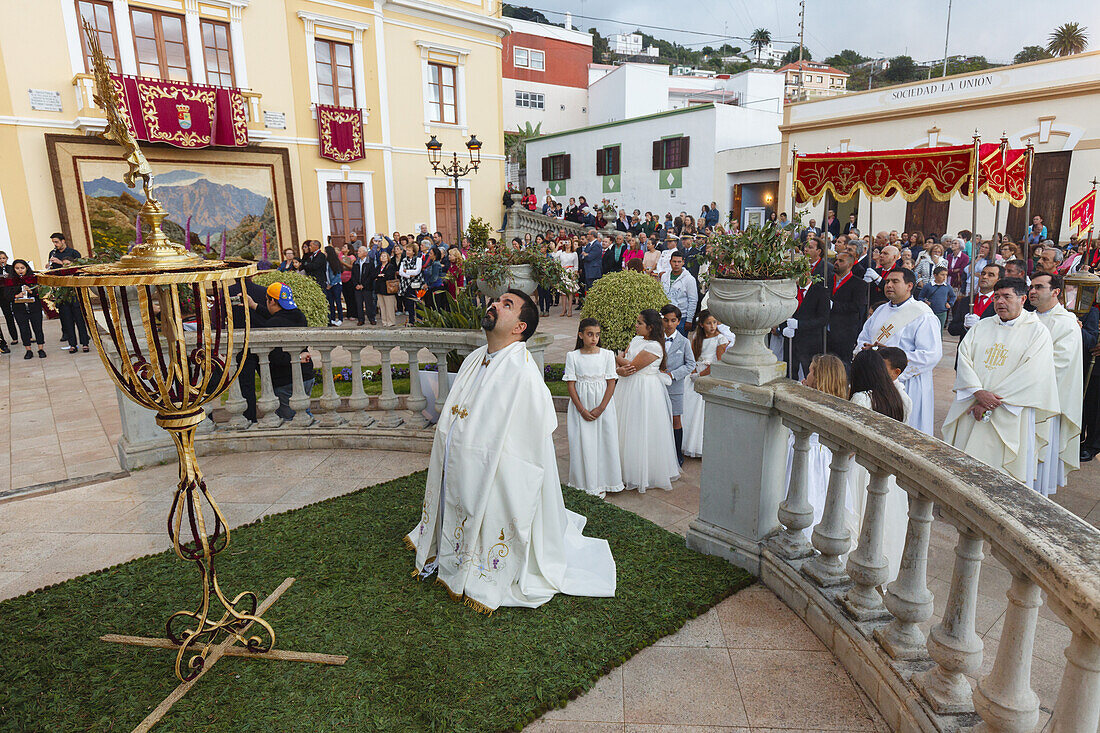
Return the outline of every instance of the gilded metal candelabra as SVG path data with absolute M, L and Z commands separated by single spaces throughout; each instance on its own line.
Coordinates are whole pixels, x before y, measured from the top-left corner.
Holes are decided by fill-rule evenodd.
M 244 289 L 245 279 L 256 272 L 256 265 L 243 260 L 209 261 L 168 240 L 160 227 L 167 214 L 154 194 L 151 169 L 120 113 L 121 105 L 95 33 L 85 26 L 94 61 L 96 88 L 95 102 L 106 112 L 107 128 L 103 136 L 122 145 L 129 168 L 123 179 L 132 187 L 140 178 L 147 198 L 139 213 L 148 237 L 117 262 L 54 270 L 39 276 L 44 285 L 74 287 L 100 357 L 118 388 L 137 404 L 156 412 L 156 423 L 169 432 L 178 452 L 180 479 L 168 517 L 168 529 L 176 555 L 197 565 L 202 585 L 198 608 L 175 612 L 166 622 L 166 635 L 178 649 L 174 668 L 181 681 L 199 676 L 214 645 L 229 636 L 256 653 L 269 650 L 274 643 L 274 630 L 257 612 L 257 596 L 249 590 L 229 598 L 218 583 L 214 557 L 229 545 L 229 528 L 196 463 L 195 431 L 205 417 L 203 405 L 218 397 L 236 380 L 242 364 L 233 365 L 234 353 L 248 348 L 249 319 L 234 327 L 229 289 L 234 283 Z M 193 341 L 184 336 L 182 294 L 193 297 L 197 327 Z M 105 327 L 106 337 L 97 329 L 97 314 Z

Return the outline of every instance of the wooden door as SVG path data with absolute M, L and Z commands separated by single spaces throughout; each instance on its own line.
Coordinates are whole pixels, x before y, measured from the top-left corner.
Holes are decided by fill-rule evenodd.
M 932 235 L 939 237 L 946 233 L 950 201 L 940 202 L 936 201 L 929 192 L 925 191 L 916 201 L 907 204 L 904 228 L 905 232 L 921 231 L 925 237 Z
M 462 220 L 461 200 L 456 200 L 456 193 L 454 188 L 435 188 L 435 195 L 436 228 L 442 235 L 443 242 L 449 245 L 457 243 L 458 239 L 456 228 L 456 218 Z
M 1048 230 L 1048 238 L 1057 243 L 1059 239 L 1061 220 L 1064 205 L 1072 151 L 1060 151 L 1035 154 L 1032 174 L 1030 216 L 1041 215 Z M 1018 208 L 1009 206 L 1008 220 L 1005 232 L 1018 242 L 1023 242 L 1031 223 L 1025 219 L 1025 207 Z
M 333 246 L 339 248 L 346 240 L 353 230 L 358 234 L 358 241 L 363 242 L 368 241 L 365 230 L 363 188 L 362 183 L 348 182 L 329 182 L 327 186 L 331 242 Z
M 741 222 L 742 216 L 742 184 L 734 184 L 731 194 L 731 200 L 730 211 L 732 212 L 733 218 L 739 222 L 739 227 L 744 223 Z

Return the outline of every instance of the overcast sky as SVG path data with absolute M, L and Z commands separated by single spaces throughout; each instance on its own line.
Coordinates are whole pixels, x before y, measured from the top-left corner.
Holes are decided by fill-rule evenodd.
M 757 26 L 769 29 L 773 39 L 793 42 L 779 45 L 783 49 L 797 44 L 799 0 L 564 0 L 511 0 L 543 11 L 552 22 L 560 23 L 566 10 L 574 14 L 574 25 L 585 30 L 595 25 L 603 35 L 628 31 L 638 27 L 654 36 L 697 48 L 724 43 L 723 35 L 748 37 Z M 942 58 L 949 0 L 806 0 L 806 46 L 818 60 L 850 47 L 868 56 L 911 55 L 917 62 Z M 1090 51 L 1100 48 L 1100 3 L 1096 0 L 953 0 L 950 30 L 949 54 L 983 55 L 995 62 L 1009 62 L 1024 45 L 1045 45 L 1048 33 L 1063 22 L 1078 22 L 1087 27 Z M 747 40 L 729 39 L 730 45 L 748 48 Z M 580 15 L 610 20 L 580 19 Z M 662 30 L 641 24 L 676 30 Z

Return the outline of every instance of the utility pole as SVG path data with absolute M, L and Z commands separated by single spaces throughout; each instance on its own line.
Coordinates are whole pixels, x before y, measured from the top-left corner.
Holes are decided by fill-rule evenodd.
M 945 44 L 943 66 L 943 76 L 947 76 L 948 51 L 948 47 L 952 4 L 952 0 L 948 0 L 948 12 L 945 36 Z
M 804 22 L 805 0 L 800 0 L 799 24 L 800 28 L 799 33 L 799 68 L 801 72 L 801 64 L 803 60 L 804 34 Z

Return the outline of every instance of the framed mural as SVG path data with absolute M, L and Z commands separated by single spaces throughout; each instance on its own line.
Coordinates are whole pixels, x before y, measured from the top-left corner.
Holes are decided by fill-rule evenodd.
M 224 254 L 260 260 L 265 243 L 270 261 L 280 260 L 280 251 L 288 246 L 297 250 L 298 233 L 294 208 L 289 156 L 287 148 L 254 148 L 183 150 L 161 145 L 145 144 L 141 147 L 153 170 L 155 194 L 170 214 L 163 227 L 169 238 L 199 252 L 211 251 L 215 257 Z M 145 199 L 140 186 L 128 189 L 122 179 L 127 166 L 118 156 L 117 146 L 96 137 L 45 134 L 60 219 L 72 247 L 85 254 L 107 243 L 128 247 L 135 242 L 137 213 Z

